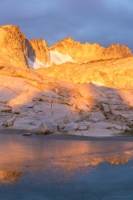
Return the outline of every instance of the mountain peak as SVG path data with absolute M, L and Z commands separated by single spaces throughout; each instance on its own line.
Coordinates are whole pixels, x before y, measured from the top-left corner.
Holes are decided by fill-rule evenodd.
M 26 56 L 28 53 L 28 44 L 29 44 L 28 40 L 27 40 L 25 35 L 21 33 L 20 29 L 18 26 L 6 25 L 0 27 L 0 47 L 1 45 L 0 52 L 0 57 L 2 57 L 6 58 L 7 62 L 9 66 L 11 65 L 19 67 L 20 66 L 23 68 L 27 68 L 28 66 L 27 59 L 26 61 Z
M 54 45 L 50 47 L 49 48 L 50 51 L 57 51 L 65 55 L 67 54 L 74 60 L 79 63 L 84 63 L 95 60 L 99 60 L 104 59 L 102 60 L 117 58 L 129 57 L 133 55 L 132 54 L 129 48 L 125 45 L 121 46 L 118 44 L 112 44 L 107 48 L 105 48 L 97 43 L 92 44 L 88 43 L 87 42 L 83 44 L 77 41 L 75 41 L 70 37 L 68 37 L 60 41 Z
M 103 60 L 111 59 L 116 58 L 123 58 L 132 56 L 130 49 L 125 45 L 121 46 L 118 44 L 111 44 L 107 49 L 97 43 L 91 44 L 87 43 L 81 43 L 77 41 L 73 40 L 73 38 L 69 36 L 58 42 L 54 45 L 48 48 L 45 40 L 41 38 L 39 39 L 33 39 L 30 41 L 28 41 L 25 35 L 21 31 L 19 27 L 8 24 L 0 27 L 0 66 L 11 66 L 25 68 L 35 68 L 30 65 L 34 65 L 35 61 L 41 64 L 37 67 L 43 67 L 47 66 L 52 65 L 53 60 L 60 61 L 59 63 L 65 62 L 69 62 L 86 63 L 90 61 Z
M 70 42 L 74 42 L 73 38 L 69 36 L 65 38 L 61 41 Z
M 2 35 L 2 30 L 4 35 L 5 32 L 6 36 L 8 33 L 8 35 L 15 34 L 16 36 L 17 33 L 22 34 L 20 30 L 19 26 L 14 26 L 10 24 L 5 25 L 1 26 L 0 27 L 1 35 Z M 25 38 L 27 37 L 23 34 L 23 35 Z M 0 36 L 0 37 L 1 37 L 1 36 Z
M 34 40 L 28 41 L 25 35 L 23 34 L 18 26 L 6 25 L 0 27 L 0 65 L 5 66 L 11 66 L 25 68 L 32 68 L 30 61 L 29 63 L 29 58 L 33 63 L 37 58 L 41 61 L 42 61 L 41 65 L 44 66 L 45 64 L 50 62 L 49 54 L 47 46 L 46 41 L 41 38 L 40 40 L 32 39 Z

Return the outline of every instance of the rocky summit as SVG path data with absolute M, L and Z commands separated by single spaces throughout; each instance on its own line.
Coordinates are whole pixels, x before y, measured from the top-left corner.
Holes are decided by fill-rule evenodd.
M 121 58 L 133 56 L 129 48 L 125 45 L 121 46 L 118 44 L 112 44 L 107 48 L 105 48 L 96 43 L 94 44 L 90 44 L 88 43 L 82 44 L 79 42 L 75 41 L 70 37 L 68 37 L 61 41 L 50 47 L 49 46 L 49 51 L 57 51 L 63 54 L 69 54 L 73 60 L 77 63 L 86 63 L 90 61 L 100 60 L 104 60 L 116 58 Z
M 19 27 L 10 25 L 0 26 L 0 129 L 18 129 L 30 131 L 34 131 L 38 134 L 44 134 L 48 133 L 57 134 L 64 134 L 84 136 L 104 137 L 109 136 L 117 136 L 124 132 L 131 131 L 133 126 L 133 56 L 130 50 L 127 46 L 121 46 L 117 44 L 111 45 L 107 48 L 102 47 L 97 44 L 82 44 L 69 37 L 48 48 L 46 41 L 42 39 L 39 40 L 35 39 L 28 41 L 25 35 L 21 33 Z
M 0 65 L 7 66 L 11 66 L 24 68 L 28 68 L 29 66 L 27 58 L 29 57 L 29 58 L 35 54 L 33 50 L 29 41 L 27 40 L 25 35 L 21 33 L 19 27 L 10 25 L 6 25 L 1 27 L 0 28 Z

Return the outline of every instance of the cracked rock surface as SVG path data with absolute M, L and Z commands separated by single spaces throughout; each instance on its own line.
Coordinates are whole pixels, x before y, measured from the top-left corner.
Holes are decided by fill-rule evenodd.
M 133 123 L 133 92 L 132 87 L 128 88 L 125 87 L 121 88 L 116 88 L 112 86 L 98 85 L 91 82 L 81 84 L 65 81 L 43 75 L 29 69 L 28 70 L 6 67 L 0 70 L 0 128 L 9 128 L 26 130 L 31 131 L 35 131 L 39 134 L 51 133 L 72 134 L 86 136 L 94 136 L 98 137 L 105 136 L 113 136 L 125 131 L 129 131 Z

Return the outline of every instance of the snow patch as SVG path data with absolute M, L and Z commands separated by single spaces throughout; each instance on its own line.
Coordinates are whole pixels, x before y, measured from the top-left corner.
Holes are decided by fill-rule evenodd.
M 64 55 L 60 53 L 57 51 L 49 51 L 50 57 L 50 59 L 51 61 L 49 65 L 48 62 L 45 66 L 41 61 L 36 58 L 35 57 L 33 62 L 29 57 L 28 60 L 30 67 L 31 68 L 35 70 L 36 69 L 49 67 L 53 64 L 51 63 L 54 63 L 58 65 L 66 62 L 73 62 L 73 63 L 75 62 L 68 54 Z
M 66 62 L 74 62 L 72 63 L 76 62 L 67 54 L 66 55 L 59 53 L 61 52 L 55 51 L 49 51 L 51 60 L 51 63 L 54 63 L 58 65 Z
M 94 85 L 104 86 L 103 85 L 105 84 L 101 82 L 91 81 Z
M 32 61 L 28 58 L 28 60 L 29 64 L 32 69 L 45 68 L 46 67 L 41 61 L 36 58 L 34 58 L 34 62 Z

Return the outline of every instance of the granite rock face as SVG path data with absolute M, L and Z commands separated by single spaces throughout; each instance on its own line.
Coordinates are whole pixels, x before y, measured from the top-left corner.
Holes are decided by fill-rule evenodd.
M 107 48 L 105 48 L 96 43 L 94 44 L 90 44 L 88 43 L 82 44 L 79 42 L 75 41 L 70 37 L 69 37 L 62 40 L 54 45 L 50 47 L 49 46 L 49 51 L 57 51 L 63 54 L 68 54 L 75 62 L 80 63 L 86 63 L 90 61 L 101 60 L 112 59 L 117 58 L 121 58 L 133 56 L 129 48 L 125 45 L 121 46 L 118 44 L 112 44 Z
M 37 40 L 38 39 L 33 39 L 31 40 L 30 41 L 31 45 L 35 52 L 37 58 L 45 65 L 50 63 L 50 57 L 47 45 L 45 40 L 41 39 Z M 32 58 L 30 59 L 34 61 L 34 58 Z
M 30 67 L 28 63 L 28 62 L 27 58 L 35 55 L 35 53 L 31 46 L 30 42 L 27 40 L 25 35 L 21 33 L 19 27 L 10 25 L 0 26 L 0 64 L 0 65 L 9 66 L 13 66 L 17 67 L 26 68 Z
M 86 44 L 82 45 L 78 42 L 74 42 L 71 38 L 66 39 L 52 47 L 52 51 L 56 50 L 63 54 L 67 53 L 70 56 L 62 57 L 60 54 L 60 60 L 68 58 L 70 62 L 59 65 L 55 65 L 44 68 L 46 64 L 51 62 L 47 46 L 44 40 L 32 40 L 30 43 L 20 31 L 18 27 L 7 25 L 0 28 L 0 101 L 0 128 L 22 129 L 29 131 L 34 131 L 39 134 L 53 133 L 86 136 L 92 136 L 99 137 L 120 135 L 120 133 L 132 130 L 133 124 L 133 58 L 130 51 L 127 47 L 121 47 L 118 45 L 113 45 L 106 49 L 96 44 L 94 45 Z M 30 66 L 32 62 L 34 66 L 36 61 L 36 70 Z M 43 69 L 37 69 L 41 66 L 41 62 Z M 52 54 L 53 57 L 58 54 Z
M 41 75 L 36 72 L 29 69 L 22 69 L 14 68 L 8 68 L 0 69 L 0 112 L 1 116 L 0 124 L 1 128 L 6 128 L 6 127 L 31 131 L 35 131 L 39 134 L 53 133 L 70 134 L 85 136 L 94 136 L 98 137 L 118 135 L 120 132 L 129 131 L 133 123 L 133 109 L 132 105 L 133 97 L 132 90 L 127 88 L 121 88 L 117 89 L 113 87 L 99 86 L 93 83 L 79 84 L 56 79 Z M 10 95 L 7 97 L 7 88 Z M 12 71 L 14 72 L 12 76 Z
M 86 43 L 82 44 L 73 40 L 73 39 L 69 37 L 48 48 L 45 40 L 41 39 L 37 40 L 38 39 L 33 39 L 30 41 L 28 41 L 25 35 L 20 31 L 19 27 L 10 25 L 6 25 L 4 26 L 0 26 L 0 67 L 7 66 L 11 66 L 25 68 L 33 68 L 31 69 L 44 68 L 53 65 L 54 63 L 58 65 L 64 63 L 69 62 L 78 64 L 87 63 L 90 61 L 103 60 L 123 58 L 132 56 L 130 49 L 126 46 L 121 46 L 118 44 L 113 44 L 106 48 L 98 45 L 97 43 L 93 44 Z
M 11 66 L 21 68 L 33 68 L 33 63 L 38 62 L 39 67 L 44 67 L 45 64 L 50 62 L 50 58 L 47 45 L 46 44 L 45 40 L 39 39 L 41 40 L 36 40 L 36 39 L 29 41 L 27 39 L 25 35 L 21 33 L 20 29 L 18 26 L 6 25 L 4 26 L 0 26 L 0 66 Z

